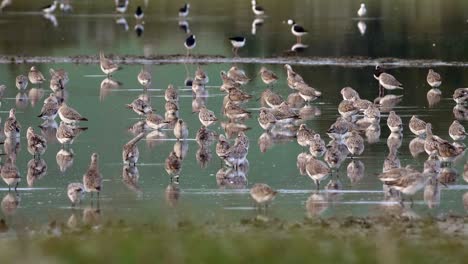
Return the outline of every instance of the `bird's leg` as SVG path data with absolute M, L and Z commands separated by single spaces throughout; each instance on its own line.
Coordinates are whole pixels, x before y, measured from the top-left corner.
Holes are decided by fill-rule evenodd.
M 17 182 L 15 186 L 14 191 L 17 192 L 17 188 L 19 184 L 19 182 Z
M 410 208 L 412 208 L 414 204 L 413 197 L 410 197 L 410 203 L 411 201 L 410 206 Z
M 319 186 L 320 182 L 317 180 L 315 180 L 316 188 L 317 191 L 319 191 Z

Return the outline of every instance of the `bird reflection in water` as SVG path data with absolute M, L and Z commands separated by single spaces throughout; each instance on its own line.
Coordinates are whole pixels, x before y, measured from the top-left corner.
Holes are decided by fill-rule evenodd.
M 3 198 L 0 205 L 3 213 L 8 216 L 14 215 L 20 204 L 21 200 L 21 198 L 18 192 L 8 192 Z
M 47 170 L 48 168 L 46 163 L 44 159 L 39 159 L 33 158 L 28 162 L 27 166 L 28 170 L 27 171 L 27 182 L 29 187 L 33 187 L 36 180 L 40 180 L 41 179 L 47 174 Z
M 307 199 L 306 204 L 306 211 L 309 218 L 313 218 L 321 216 L 327 209 L 329 207 L 329 203 L 321 193 L 320 195 L 317 191 L 317 193 L 312 193 L 312 195 Z

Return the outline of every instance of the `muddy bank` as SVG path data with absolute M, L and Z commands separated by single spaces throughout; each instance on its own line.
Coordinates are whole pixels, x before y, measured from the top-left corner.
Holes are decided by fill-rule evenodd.
M 116 62 L 122 64 L 171 64 L 194 63 L 206 64 L 209 63 L 234 63 L 251 64 L 255 63 L 264 64 L 285 64 L 319 66 L 361 67 L 374 66 L 378 64 L 393 67 L 419 67 L 423 68 L 432 67 L 468 67 L 468 62 L 462 61 L 444 61 L 436 60 L 414 59 L 384 58 L 348 57 L 305 57 L 289 56 L 265 58 L 249 57 L 236 57 L 236 58 L 220 56 L 206 55 L 195 55 L 190 57 L 180 54 L 172 55 L 145 56 L 123 55 L 108 55 Z M 98 56 L 88 56 L 84 55 L 60 57 L 22 56 L 16 56 L 0 55 L 0 63 L 4 64 L 41 63 L 64 63 L 87 64 L 97 64 L 99 60 Z
M 468 256 L 465 249 L 468 244 L 466 237 L 467 218 L 463 217 L 448 217 L 440 219 L 412 220 L 404 217 L 368 218 L 308 219 L 301 222 L 290 223 L 262 216 L 258 216 L 252 219 L 245 219 L 238 223 L 226 224 L 211 222 L 200 224 L 180 220 L 147 224 L 133 225 L 121 221 L 109 222 L 103 224 L 89 223 L 81 228 L 64 227 L 71 224 L 53 222 L 45 229 L 34 232 L 29 230 L 30 236 L 24 235 L 19 239 L 0 239 L 0 253 L 3 261 L 15 263 L 154 263 L 156 259 L 163 263 L 339 263 L 434 263 L 434 261 L 448 263 L 465 263 Z

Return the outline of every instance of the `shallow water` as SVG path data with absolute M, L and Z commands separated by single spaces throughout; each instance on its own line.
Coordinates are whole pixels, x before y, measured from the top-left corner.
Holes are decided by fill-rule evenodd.
M 204 221 L 213 219 L 230 221 L 258 214 L 247 190 L 255 183 L 264 182 L 278 190 L 279 194 L 266 214 L 283 219 L 301 219 L 305 216 L 322 216 L 373 215 L 396 209 L 402 214 L 425 216 L 465 212 L 462 198 L 468 188 L 462 176 L 465 156 L 456 161 L 453 168 L 460 173 L 454 182 L 442 188 L 440 205 L 431 209 L 424 203 L 421 190 L 414 198 L 414 206 L 402 208 L 397 203 L 385 202 L 381 183 L 377 178 L 388 150 L 387 143 L 388 131 L 385 112 L 381 121 L 381 135 L 375 144 L 366 143 L 364 154 L 354 160 L 365 164 L 363 178 L 350 182 L 346 169 L 351 160 L 347 159 L 337 174 L 343 189 L 336 192 L 315 191 L 315 184 L 306 176 L 300 176 L 296 164 L 296 156 L 304 150 L 291 138 L 271 144 L 263 154 L 257 142 L 264 132 L 257 123 L 259 103 L 253 99 L 244 106 L 253 112 L 253 118 L 244 122 L 250 129 L 247 134 L 251 142 L 248 157 L 247 181 L 239 183 L 236 188 L 219 186 L 215 176 L 222 169 L 214 150 L 215 144 L 211 145 L 212 156 L 204 169 L 196 159 L 198 146 L 194 139 L 200 124 L 197 114 L 192 114 L 192 91 L 183 85 L 186 78 L 193 75 L 197 65 L 188 64 L 148 65 L 154 79 L 150 91 L 153 106 L 160 115 L 164 110 L 163 90 L 172 82 L 180 90 L 180 115 L 188 124 L 190 132 L 187 142 L 188 151 L 183 162 L 178 194 L 167 195 L 165 190 L 171 182 L 164 168 L 164 160 L 177 143 L 170 130 L 163 130 L 161 135 L 140 142 L 139 180 L 137 186 L 125 184 L 122 177 L 121 147 L 134 136 L 129 130 L 140 118 L 124 106 L 143 92 L 136 79 L 141 65 L 127 65 L 112 78 L 122 83 L 119 87 L 108 89 L 100 87 L 104 78 L 97 64 L 36 64 L 44 74 L 51 68 L 63 68 L 69 72 L 68 103 L 90 120 L 80 124 L 89 127 L 72 145 L 74 153 L 73 164 L 62 173 L 55 158 L 61 147 L 51 136 L 47 151 L 43 157 L 48 166 L 47 174 L 29 187 L 27 183 L 27 164 L 31 157 L 26 148 L 25 130 L 29 126 L 37 127 L 43 122 L 37 117 L 45 97 L 50 93 L 48 83 L 37 89 L 44 96 L 39 99 L 30 97 L 33 86 L 29 85 L 26 94 L 18 94 L 14 84 L 15 76 L 27 73 L 31 64 L 0 64 L 0 81 L 8 86 L 2 102 L 0 115 L 5 121 L 9 109 L 16 106 L 18 119 L 23 127 L 17 163 L 23 178 L 16 198 L 19 203 L 18 208 L 2 206 L 2 214 L 14 225 L 39 224 L 55 219 L 65 220 L 72 214 L 88 214 L 92 203 L 88 194 L 80 209 L 71 209 L 66 193 L 67 183 L 81 181 L 92 152 L 100 153 L 101 170 L 105 180 L 98 213 L 104 218 L 122 218 L 134 221 L 165 220 L 187 217 Z M 391 12 L 395 7 L 385 5 L 371 8 L 379 15 L 366 21 L 369 29 L 363 37 L 356 28 L 355 4 L 347 3 L 342 14 L 330 15 L 340 0 L 326 4 L 313 0 L 309 4 L 315 18 L 296 15 L 313 34 L 303 39 L 310 47 L 302 54 L 325 57 L 353 56 L 392 57 L 412 59 L 463 60 L 464 48 L 453 45 L 447 49 L 455 36 L 463 38 L 464 17 L 456 8 L 466 4 L 456 0 L 448 11 L 435 7 L 420 12 L 432 14 L 437 10 L 441 15 L 417 20 L 413 15 L 422 3 L 409 0 L 407 12 Z M 31 6 L 13 6 L 0 15 L 0 23 L 10 25 L 0 28 L 2 55 L 55 56 L 94 55 L 101 49 L 114 53 L 140 55 L 185 53 L 182 43 L 185 34 L 177 29 L 177 17 L 166 14 L 176 6 L 155 7 L 150 5 L 142 38 L 137 38 L 131 27 L 127 33 L 116 24 L 113 9 L 105 6 L 91 10 L 77 3 L 73 14 L 58 16 L 59 26 L 54 28 Z M 454 119 L 453 90 L 466 84 L 465 67 L 440 67 L 436 69 L 444 78 L 442 100 L 430 108 L 425 94 L 429 90 L 426 80 L 427 68 L 394 68 L 389 71 L 404 84 L 405 90 L 391 93 L 404 95 L 402 102 L 394 108 L 406 125 L 413 114 L 433 124 L 435 134 L 448 139 L 448 127 Z M 292 66 L 308 83 L 322 92 L 322 98 L 311 104 L 309 109 L 314 115 L 305 123 L 325 138 L 325 132 L 338 115 L 336 108 L 341 99 L 338 91 L 345 86 L 351 86 L 359 92 L 362 98 L 373 100 L 377 94 L 377 83 L 372 76 L 374 67 Z M 232 56 L 224 38 L 238 32 L 250 32 L 250 14 L 247 7 L 239 5 L 232 17 L 222 14 L 219 8 L 201 0 L 194 3 L 204 4 L 200 15 L 192 15 L 189 20 L 192 28 L 200 37 L 195 54 Z M 294 40 L 287 29 L 278 20 L 282 8 L 300 15 L 303 1 L 293 1 L 291 5 L 266 6 L 273 11 L 256 36 L 248 35 L 248 46 L 240 52 L 240 56 L 269 57 L 281 55 Z M 205 105 L 222 118 L 221 107 L 224 94 L 219 89 L 220 82 L 219 71 L 230 69 L 231 63 L 202 65 L 210 79 Z M 281 79 L 273 89 L 285 97 L 292 91 L 286 86 L 283 66 L 279 64 L 265 65 L 252 63 L 236 65 L 254 78 L 262 65 L 276 72 Z M 427 155 L 412 156 L 408 146 L 414 137 L 405 125 L 399 156 L 402 166 L 413 164 L 420 170 Z M 257 99 L 265 86 L 258 77 L 243 88 Z M 223 118 L 209 128 L 218 133 L 224 133 L 221 123 L 227 120 Z M 307 207 L 307 199 L 312 196 L 326 202 Z M 0 194 L 10 200 L 16 197 L 2 187 Z M 38 23 L 42 31 L 29 29 L 26 23 Z M 19 28 L 30 30 L 22 34 L 10 34 Z M 427 27 L 432 31 L 424 35 L 419 29 Z M 432 35 L 439 42 L 432 47 Z M 128 21 L 135 21 L 131 15 L 127 15 Z M 437 22 L 441 27 L 432 27 Z M 98 208 L 94 201 L 92 208 Z

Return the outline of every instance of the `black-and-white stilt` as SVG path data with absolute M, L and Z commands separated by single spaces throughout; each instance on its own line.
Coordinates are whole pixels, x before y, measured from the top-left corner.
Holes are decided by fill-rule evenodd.
M 236 36 L 234 37 L 230 37 L 229 39 L 233 48 L 234 55 L 237 56 L 238 49 L 244 47 L 246 42 L 246 38 L 242 36 Z
M 179 16 L 182 17 L 187 17 L 189 14 L 190 4 L 186 3 L 185 2 L 184 6 L 179 9 Z
M 187 50 L 187 56 L 189 56 L 191 50 L 196 47 L 196 38 L 193 34 L 186 38 L 184 45 Z
M 288 25 L 291 25 L 291 31 L 294 36 L 296 36 L 297 40 L 297 43 L 301 43 L 301 39 L 304 35 L 308 34 L 308 31 L 306 30 L 301 26 L 297 24 L 294 20 L 290 19 L 287 21 Z
M 48 14 L 52 13 L 56 10 L 58 3 L 57 1 L 53 1 L 53 3 L 49 5 L 43 7 L 42 10 L 43 12 Z

